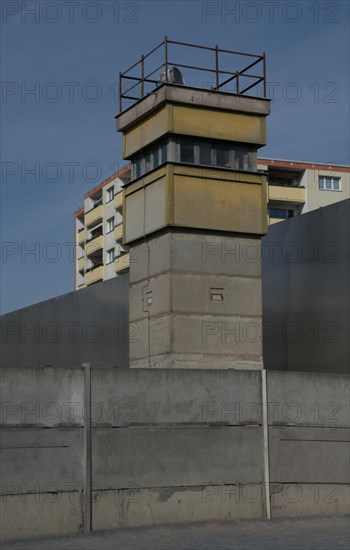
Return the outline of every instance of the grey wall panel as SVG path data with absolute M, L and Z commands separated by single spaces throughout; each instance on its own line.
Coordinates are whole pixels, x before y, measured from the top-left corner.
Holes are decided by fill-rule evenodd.
M 263 478 L 262 449 L 262 429 L 258 427 L 242 427 L 188 428 L 120 428 L 115 429 L 97 428 L 92 431 L 92 449 L 93 481 L 101 488 L 106 489 L 130 487 L 132 483 L 137 487 L 188 486 L 227 483 L 261 483 Z
M 350 378 L 346 375 L 339 375 L 320 373 L 302 373 L 275 371 L 268 371 L 267 376 L 267 390 L 269 406 L 269 424 L 274 425 L 284 425 L 289 424 L 331 427 L 337 428 L 350 426 Z
M 104 282 L 1 316 L 1 364 L 5 366 L 32 367 L 49 365 L 57 367 L 75 367 L 89 361 L 92 366 L 128 367 L 128 341 L 129 337 L 128 324 L 128 274 Z
M 84 441 L 82 428 L 63 429 L 3 428 L 1 432 L 1 494 L 57 492 L 65 492 L 81 490 L 84 482 L 83 456 L 84 458 L 83 445 Z
M 84 373 L 82 368 L 64 368 L 42 367 L 32 368 L 0 367 L 0 396 L 1 400 L 0 425 L 11 426 L 29 425 L 53 427 L 66 425 L 71 426 L 84 424 Z
M 316 372 L 348 373 L 350 361 L 349 319 L 350 241 L 350 199 L 337 203 L 274 225 L 269 228 L 269 233 L 262 240 L 263 260 L 262 264 L 263 284 L 264 364 L 267 369 Z
M 285 483 L 350 483 L 350 433 L 348 428 L 336 428 L 281 427 L 270 427 L 269 432 L 270 466 L 270 481 Z
M 247 371 L 148 369 L 92 369 L 92 401 L 94 405 L 93 420 L 96 425 L 104 424 L 114 426 L 157 424 L 228 424 L 232 425 L 245 424 L 255 424 L 261 422 L 261 373 L 256 371 Z

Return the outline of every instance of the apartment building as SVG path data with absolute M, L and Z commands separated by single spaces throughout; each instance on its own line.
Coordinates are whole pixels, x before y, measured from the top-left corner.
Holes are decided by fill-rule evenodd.
M 139 158 L 88 192 L 84 197 L 84 206 L 75 213 L 75 233 L 76 251 L 75 288 L 79 289 L 84 287 L 115 276 L 128 270 L 130 259 L 127 248 L 123 244 L 123 185 L 166 162 L 166 155 L 176 156 L 176 144 L 171 144 L 167 153 L 163 143 L 146 158 Z M 237 169 L 249 171 L 256 165 L 258 171 L 266 174 L 268 179 L 268 223 L 273 224 L 315 209 L 346 199 L 350 197 L 350 166 L 345 166 L 261 158 L 253 158 L 255 153 L 249 150 L 236 152 L 234 163 L 238 164 Z M 213 155 L 212 151 L 201 149 L 201 143 L 181 147 L 186 155 L 186 164 L 196 157 L 203 159 L 207 166 Z M 231 162 L 230 157 L 231 153 L 227 153 L 227 162 Z M 221 150 L 218 154 L 225 155 Z
M 259 158 L 257 167 L 259 171 L 265 171 L 268 179 L 268 206 L 269 224 L 280 222 L 284 220 L 346 199 L 350 197 L 350 167 L 346 166 L 283 160 Z
M 129 255 L 122 242 L 123 230 L 123 217 L 122 213 L 123 205 L 123 185 L 130 180 L 130 166 L 127 166 L 84 195 L 84 206 L 75 213 L 75 231 L 76 253 L 75 266 L 75 288 L 79 289 L 97 282 L 113 277 L 129 268 Z

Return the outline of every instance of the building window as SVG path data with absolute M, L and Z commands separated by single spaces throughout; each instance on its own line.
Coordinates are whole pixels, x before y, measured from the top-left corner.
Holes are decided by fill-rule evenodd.
M 324 190 L 339 191 L 341 190 L 340 183 L 340 177 L 328 176 L 319 176 L 319 189 Z
M 105 263 L 109 264 L 112 263 L 115 259 L 115 249 L 113 248 L 107 251 L 107 262 Z
M 106 233 L 109 233 L 114 230 L 115 226 L 115 220 L 113 216 L 112 218 L 111 218 L 107 220 L 107 224 Z
M 294 211 L 292 210 L 273 208 L 269 208 L 269 216 L 272 218 L 282 219 L 286 219 L 290 218 L 294 216 Z
M 114 198 L 114 186 L 107 189 L 106 194 L 107 194 L 106 201 L 107 203 L 113 200 Z

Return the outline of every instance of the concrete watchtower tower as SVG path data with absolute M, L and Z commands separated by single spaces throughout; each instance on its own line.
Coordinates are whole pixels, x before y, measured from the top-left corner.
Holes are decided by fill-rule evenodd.
M 260 239 L 267 231 L 266 177 L 257 172 L 256 152 L 266 141 L 266 117 L 269 113 L 269 101 L 266 97 L 265 56 L 230 52 L 217 48 L 203 48 L 213 59 L 212 71 L 213 85 L 210 90 L 185 84 L 177 67 L 186 68 L 186 75 L 196 75 L 199 68 L 190 65 L 189 53 L 184 57 L 186 64 L 170 62 L 170 48 L 174 46 L 197 50 L 201 47 L 166 40 L 120 76 L 120 113 L 117 117 L 117 129 L 123 133 L 123 158 L 132 161 L 132 179 L 125 187 L 124 220 L 124 242 L 130 249 L 130 323 L 135 324 L 130 341 L 130 363 L 131 367 L 260 369 L 263 365 L 261 325 L 262 317 Z M 145 76 L 147 63 L 150 57 L 164 51 L 162 82 L 151 79 L 161 71 L 159 67 Z M 231 67 L 243 59 L 245 67 L 234 72 L 220 69 L 220 58 L 223 54 L 231 56 Z M 257 86 L 261 85 L 260 98 L 246 94 Z M 124 110 L 124 99 L 131 99 L 135 102 Z M 234 92 L 223 91 L 224 87 L 234 85 Z

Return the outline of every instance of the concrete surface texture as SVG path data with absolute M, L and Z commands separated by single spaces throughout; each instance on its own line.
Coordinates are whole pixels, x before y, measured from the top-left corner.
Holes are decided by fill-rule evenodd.
M 250 520 L 221 523 L 197 523 L 190 525 L 168 526 L 126 529 L 48 539 L 22 541 L 2 545 L 2 550 L 59 550 L 197 550 L 297 550 L 349 550 L 350 530 L 348 517 L 316 517 L 304 519 Z
M 349 456 L 349 378 L 344 375 L 226 370 L 146 369 L 80 368 L 56 369 L 52 367 L 19 369 L 7 367 L 1 369 L 1 475 L 1 535 L 4 540 L 81 532 L 87 524 L 85 511 L 91 509 L 92 529 L 96 530 L 176 523 L 247 519 L 259 519 L 267 516 L 267 501 L 273 518 L 344 514 L 349 512 L 350 465 Z M 263 387 L 268 397 L 267 410 L 263 415 Z
M 137 245 L 137 262 L 130 263 L 129 313 L 130 323 L 138 327 L 136 337 L 130 341 L 130 367 L 185 368 L 209 368 L 213 369 L 228 368 L 257 370 L 262 368 L 262 313 L 260 243 L 259 238 L 249 238 L 178 232 L 171 231 Z M 254 262 L 244 254 L 248 247 L 254 256 Z

